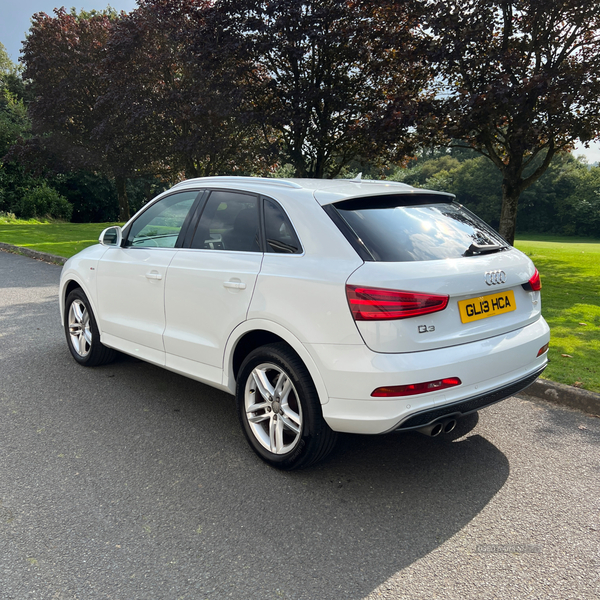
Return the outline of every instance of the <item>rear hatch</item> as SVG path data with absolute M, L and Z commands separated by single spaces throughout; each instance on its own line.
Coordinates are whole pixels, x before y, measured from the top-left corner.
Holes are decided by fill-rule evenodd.
M 496 232 L 467 210 L 447 197 L 432 194 L 399 194 L 347 200 L 324 207 L 365 261 L 347 280 L 346 290 L 349 304 L 357 326 L 367 346 L 377 352 L 399 353 L 442 348 L 484 339 L 519 329 L 539 319 L 541 312 L 538 276 L 534 266 L 527 256 L 508 245 Z

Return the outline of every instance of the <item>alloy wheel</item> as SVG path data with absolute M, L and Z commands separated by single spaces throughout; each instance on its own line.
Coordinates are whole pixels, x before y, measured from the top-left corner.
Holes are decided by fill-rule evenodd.
M 245 412 L 251 432 L 255 438 L 265 449 L 274 454 L 284 455 L 294 450 L 301 438 L 302 432 L 302 410 L 295 387 L 290 378 L 280 367 L 272 363 L 262 363 L 254 368 L 247 379 L 245 388 L 244 399 Z
M 89 313 L 85 304 L 80 299 L 75 299 L 70 306 L 68 314 L 68 327 L 70 343 L 75 351 L 80 357 L 85 358 L 90 353 L 92 342 L 92 336 Z

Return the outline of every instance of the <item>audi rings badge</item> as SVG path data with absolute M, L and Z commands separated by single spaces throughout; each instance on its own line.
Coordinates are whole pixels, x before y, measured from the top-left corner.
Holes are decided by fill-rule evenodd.
M 484 274 L 486 284 L 489 286 L 501 284 L 505 283 L 507 279 L 506 273 L 501 270 L 497 270 L 493 271 L 489 271 Z

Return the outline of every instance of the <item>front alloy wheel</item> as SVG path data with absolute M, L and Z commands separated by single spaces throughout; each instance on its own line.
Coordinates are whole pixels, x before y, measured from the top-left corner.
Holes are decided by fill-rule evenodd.
M 251 447 L 264 461 L 277 468 L 288 470 L 305 467 L 322 459 L 333 449 L 337 436 L 324 421 L 320 401 L 310 374 L 297 354 L 286 343 L 276 343 L 260 347 L 251 352 L 242 363 L 237 378 L 236 400 L 239 418 L 244 432 Z
M 80 299 L 75 299 L 71 304 L 68 311 L 68 333 L 70 337 L 70 345 L 81 358 L 86 358 L 91 350 L 92 340 L 92 334 L 90 324 L 90 317 L 86 306 Z
M 100 335 L 94 315 L 87 297 L 81 288 L 75 288 L 66 297 L 64 324 L 67 343 L 72 356 L 79 364 L 86 366 L 98 366 L 112 361 L 116 355 L 115 351 L 103 345 L 100 340 Z

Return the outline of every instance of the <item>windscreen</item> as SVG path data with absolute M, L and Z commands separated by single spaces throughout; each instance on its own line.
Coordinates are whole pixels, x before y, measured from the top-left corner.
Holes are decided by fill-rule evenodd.
M 436 202 L 426 202 L 404 206 L 400 196 L 393 199 L 388 197 L 380 200 L 376 198 L 364 199 L 354 199 L 334 204 L 335 209 L 360 242 L 376 261 L 395 262 L 422 261 L 455 258 L 499 251 L 509 247 L 507 243 L 490 227 L 469 211 L 457 203 Z

